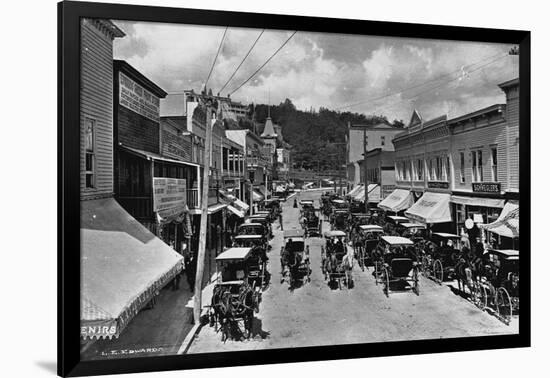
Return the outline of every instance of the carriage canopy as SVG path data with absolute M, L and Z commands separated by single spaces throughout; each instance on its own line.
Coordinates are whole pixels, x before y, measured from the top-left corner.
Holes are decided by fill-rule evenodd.
M 393 246 L 405 245 L 406 246 L 410 245 L 414 245 L 413 241 L 407 238 L 398 236 L 381 236 L 381 240 L 390 245 Z
M 216 257 L 216 261 L 233 260 L 244 260 L 249 256 L 251 251 L 252 251 L 252 248 L 231 248 L 223 252 L 218 256 Z
M 345 237 L 346 235 L 346 233 L 342 231 L 338 230 L 333 230 L 335 231 L 329 231 L 325 232 L 325 236 L 326 238 L 341 237 Z
M 285 230 L 283 234 L 284 238 L 293 238 L 303 237 L 304 235 L 304 230 L 298 229 L 291 229 L 289 230 Z
M 381 226 L 377 225 L 361 225 L 360 228 L 362 231 L 367 232 L 383 232 L 383 228 Z

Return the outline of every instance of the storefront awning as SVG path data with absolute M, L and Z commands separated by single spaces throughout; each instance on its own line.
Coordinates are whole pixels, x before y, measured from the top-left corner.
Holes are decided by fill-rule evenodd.
M 376 203 L 380 202 L 380 186 L 376 184 L 369 184 L 368 187 L 368 202 L 371 203 Z M 357 193 L 353 198 L 357 201 L 361 201 L 361 202 L 365 201 L 365 192 L 363 187 L 361 187 L 359 191 Z
M 422 197 L 405 212 L 405 216 L 416 221 L 423 223 L 441 223 L 450 222 L 452 219 L 450 209 L 450 194 L 443 193 L 425 192 Z
M 224 190 L 219 190 L 219 192 L 225 200 L 226 200 L 231 204 L 238 209 L 243 212 L 245 212 L 249 210 L 249 206 L 244 202 L 240 200 L 232 194 L 231 194 Z
M 356 196 L 363 187 L 363 184 L 358 184 L 360 185 L 356 185 L 347 195 L 353 197 Z
M 258 202 L 263 201 L 264 197 L 261 193 L 256 190 L 253 190 L 253 200 L 254 202 Z
M 234 214 L 241 218 L 243 218 L 245 217 L 245 213 L 242 211 L 241 211 L 230 205 L 228 205 L 227 208 L 230 211 Z
M 81 338 L 117 338 L 130 321 L 148 301 L 182 269 L 182 257 L 133 218 L 113 198 L 81 201 Z
M 501 199 L 474 197 L 451 195 L 451 202 L 457 204 L 467 205 L 472 206 L 488 207 L 499 208 L 503 208 L 505 204 L 505 200 Z
M 514 238 L 519 237 L 519 204 L 515 202 L 507 202 L 504 207 L 501 213 L 495 222 L 489 224 L 479 225 L 489 231 L 505 237 Z
M 150 152 L 126 146 L 120 144 L 119 147 L 124 150 L 134 155 L 142 157 L 148 160 L 160 161 L 170 163 L 178 164 L 182 165 L 186 165 L 197 168 L 200 167 L 198 164 L 174 159 L 167 158 L 157 154 Z
M 413 205 L 414 201 L 412 194 L 410 191 L 403 189 L 395 189 L 391 194 L 381 201 L 378 205 L 378 207 L 385 211 L 398 212 L 407 209 Z

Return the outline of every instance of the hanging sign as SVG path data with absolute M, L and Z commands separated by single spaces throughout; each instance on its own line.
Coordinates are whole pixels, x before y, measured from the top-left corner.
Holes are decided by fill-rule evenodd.
M 159 177 L 153 177 L 153 211 L 158 212 L 166 212 L 170 209 L 176 209 L 185 208 L 186 200 L 186 180 L 184 179 L 165 178 Z

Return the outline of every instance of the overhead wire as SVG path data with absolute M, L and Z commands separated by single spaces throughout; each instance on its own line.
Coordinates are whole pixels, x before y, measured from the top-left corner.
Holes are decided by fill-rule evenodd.
M 222 87 L 219 92 L 220 93 L 223 91 L 236 74 L 239 70 L 254 48 L 261 37 L 265 31 L 265 29 L 263 29 L 254 42 L 235 70 L 229 78 Z
M 205 91 L 207 87 L 207 84 L 210 78 L 216 63 L 218 57 L 223 45 L 223 43 L 225 39 L 228 28 L 228 26 L 227 26 L 224 31 L 222 38 L 220 41 L 217 52 L 216 54 L 208 75 L 205 81 L 204 87 Z
M 470 67 L 475 66 L 479 64 L 495 57 L 499 56 L 499 59 L 504 56 L 508 56 L 508 54 L 502 55 L 501 53 L 486 57 L 476 62 L 459 68 L 446 74 L 422 83 L 394 92 L 377 97 L 346 105 L 338 107 L 334 109 L 336 111 L 375 101 L 376 101 L 390 97 L 427 85 L 431 83 L 437 82 L 447 77 L 453 76 L 456 72 L 464 71 L 466 67 Z
M 277 54 L 293 37 L 297 32 L 298 31 L 294 31 L 291 35 L 263 64 L 251 75 L 242 83 L 234 90 L 229 94 L 231 95 L 237 91 L 241 88 L 249 81 L 264 67 L 274 58 Z

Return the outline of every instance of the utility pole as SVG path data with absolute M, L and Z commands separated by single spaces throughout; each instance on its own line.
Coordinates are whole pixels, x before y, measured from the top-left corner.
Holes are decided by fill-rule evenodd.
M 363 161 L 364 167 L 364 182 L 365 204 L 364 202 L 365 209 L 365 213 L 369 214 L 368 195 L 368 180 L 367 171 L 368 173 L 367 164 L 367 142 L 366 138 L 367 138 L 366 132 L 367 126 L 366 128 L 366 124 L 363 129 L 363 157 L 364 157 Z
M 213 106 L 211 96 L 206 99 L 206 137 L 204 155 L 204 165 L 202 189 L 201 217 L 200 222 L 199 247 L 198 251 L 194 293 L 194 310 L 193 312 L 195 324 L 199 324 L 202 307 L 202 283 L 203 279 L 206 250 L 206 242 L 208 207 L 209 175 L 211 159 L 212 130 L 213 126 L 212 117 Z

